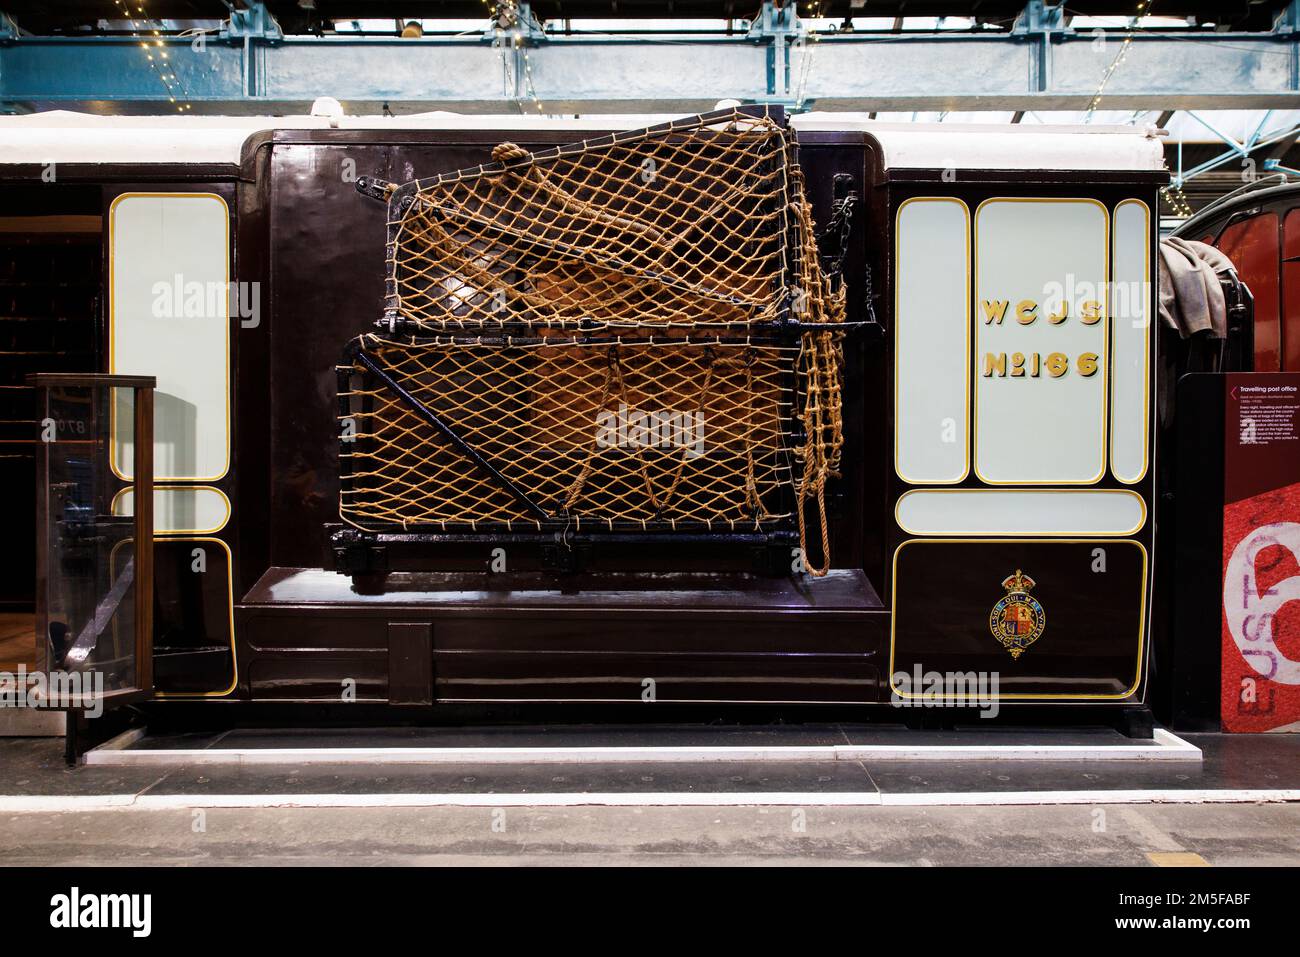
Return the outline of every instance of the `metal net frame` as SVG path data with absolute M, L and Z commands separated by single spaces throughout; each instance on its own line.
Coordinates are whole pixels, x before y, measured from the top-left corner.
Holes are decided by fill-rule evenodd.
M 534 153 L 502 142 L 489 164 L 395 186 L 366 178 L 357 188 L 388 203 L 387 292 L 380 330 L 352 341 L 339 368 L 341 519 L 366 531 L 766 531 L 799 527 L 806 566 L 818 576 L 830 569 L 825 483 L 837 475 L 842 447 L 844 289 L 822 269 L 794 137 L 778 110 L 752 108 L 722 111 Z M 820 538 L 820 562 L 812 561 L 807 547 L 811 513 Z

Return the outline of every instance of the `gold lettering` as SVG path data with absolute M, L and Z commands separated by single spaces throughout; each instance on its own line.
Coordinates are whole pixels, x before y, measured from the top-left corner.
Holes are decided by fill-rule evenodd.
M 1036 311 L 1038 307 L 1037 303 L 1031 300 L 1023 300 L 1017 304 L 1016 311 L 1016 315 L 1017 321 L 1024 325 L 1032 324 L 1038 317 Z
M 1004 318 L 1009 305 L 1009 300 L 984 300 L 982 304 L 984 311 L 986 324 L 1001 324 Z
M 1059 312 L 1050 313 L 1048 319 L 1053 324 L 1060 324 L 1066 320 L 1068 316 L 1068 302 L 1062 300 L 1060 307 Z
M 1090 300 L 1081 303 L 1080 321 L 1088 325 L 1096 324 L 1101 319 L 1101 304 L 1096 301 Z
M 1065 353 L 1053 352 L 1045 355 L 1035 352 L 1027 354 L 1020 352 L 1011 353 L 1009 363 L 1007 353 L 985 353 L 982 376 L 1017 377 L 1040 377 L 1044 369 L 1051 378 L 1060 378 L 1069 372 L 1069 358 Z M 1097 374 L 1100 362 L 1098 353 L 1087 352 L 1079 355 L 1075 367 L 1081 376 L 1088 377 Z

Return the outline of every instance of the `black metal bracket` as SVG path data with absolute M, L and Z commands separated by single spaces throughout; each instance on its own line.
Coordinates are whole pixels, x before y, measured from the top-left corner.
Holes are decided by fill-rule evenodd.
M 757 576 L 769 578 L 783 577 L 791 573 L 794 547 L 791 543 L 778 539 L 773 539 L 761 545 L 754 546 L 751 551 L 752 571 Z
M 352 530 L 347 530 L 352 534 L 338 533 L 332 536 L 330 545 L 335 571 L 354 576 L 384 574 L 388 571 L 388 558 L 386 546 Z
M 358 178 L 355 184 L 356 191 L 370 198 L 387 203 L 391 195 L 397 189 L 396 185 L 376 177 L 363 177 Z
M 580 571 L 591 562 L 591 545 L 586 543 L 576 544 L 564 532 L 554 534 L 554 540 L 541 546 L 541 557 L 543 566 L 550 571 L 562 574 L 574 574 Z

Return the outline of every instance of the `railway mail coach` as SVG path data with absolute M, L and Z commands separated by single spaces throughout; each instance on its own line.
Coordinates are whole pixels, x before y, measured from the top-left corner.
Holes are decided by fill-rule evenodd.
M 414 708 L 473 701 L 711 702 L 1141 706 L 1150 672 L 1154 527 L 1154 259 L 1158 189 L 1166 180 L 1159 141 L 1138 130 L 886 125 L 851 116 L 742 107 L 696 117 L 476 117 L 112 120 L 64 115 L 6 118 L 0 180 L 15 316 L 45 307 L 44 336 L 12 397 L 31 426 L 28 470 L 10 469 L 11 501 L 36 487 L 38 645 L 45 668 L 101 670 L 125 701 L 369 702 Z

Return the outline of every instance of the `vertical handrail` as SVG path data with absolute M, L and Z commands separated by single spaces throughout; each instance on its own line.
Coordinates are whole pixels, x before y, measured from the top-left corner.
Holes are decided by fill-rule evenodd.
M 36 649 L 35 666 L 38 672 L 48 674 L 52 669 L 49 641 L 50 573 L 49 543 L 48 539 L 50 523 L 49 515 L 50 501 L 47 477 L 49 473 L 49 444 L 43 440 L 37 445 L 35 536 L 36 555 L 35 560 L 35 603 Z M 50 390 L 29 379 L 30 384 L 37 385 L 39 399 L 37 424 L 43 429 L 50 418 Z
M 133 483 L 136 580 L 135 637 L 137 684 L 141 691 L 153 692 L 153 587 L 154 583 L 153 460 L 154 443 L 153 430 L 154 388 L 146 385 L 136 385 L 133 392 L 134 426 L 134 460 Z

